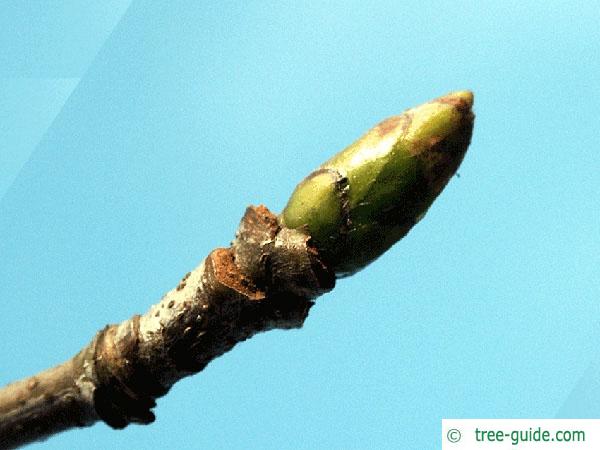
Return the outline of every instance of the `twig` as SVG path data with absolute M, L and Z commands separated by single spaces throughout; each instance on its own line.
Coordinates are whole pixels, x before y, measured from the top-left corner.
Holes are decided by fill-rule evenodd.
M 147 312 L 101 330 L 81 352 L 65 363 L 0 389 L 0 448 L 14 448 L 73 427 L 88 426 L 100 420 L 117 429 L 132 423 L 148 424 L 154 421 L 155 399 L 166 394 L 176 381 L 200 371 L 212 360 L 257 333 L 271 329 L 301 327 L 315 298 L 333 288 L 336 279 L 357 272 L 378 257 L 417 223 L 457 169 L 469 144 L 473 124 L 472 93 L 464 91 L 449 94 L 382 122 L 349 147 L 322 165 L 297 186 L 281 216 L 277 217 L 264 206 L 248 207 L 231 247 L 213 250 L 199 267 L 184 276 L 180 283 Z

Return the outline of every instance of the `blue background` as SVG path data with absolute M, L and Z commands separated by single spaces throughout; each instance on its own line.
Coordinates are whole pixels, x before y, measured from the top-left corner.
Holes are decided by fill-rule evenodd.
M 279 212 L 298 180 L 384 117 L 455 89 L 474 89 L 477 119 L 471 148 L 459 172 L 421 223 L 405 239 L 362 273 L 340 282 L 334 292 L 319 299 L 302 330 L 268 332 L 242 344 L 195 376 L 179 383 L 158 403 L 156 423 L 115 432 L 103 424 L 54 436 L 41 448 L 438 448 L 442 417 L 600 417 L 600 276 L 600 158 L 598 149 L 600 138 L 600 4 L 596 2 L 528 1 L 408 2 L 152 2 L 115 0 L 100 2 L 3 2 L 0 24 L 0 384 L 24 377 L 73 356 L 101 327 L 146 310 L 214 247 L 228 245 L 246 205 L 262 203 Z

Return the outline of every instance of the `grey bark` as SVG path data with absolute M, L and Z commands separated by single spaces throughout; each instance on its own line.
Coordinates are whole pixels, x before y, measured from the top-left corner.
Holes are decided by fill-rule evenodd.
M 230 248 L 214 250 L 196 269 L 184 276 L 176 288 L 169 292 L 144 315 L 137 315 L 120 324 L 107 326 L 96 335 L 90 344 L 69 361 L 24 380 L 10 384 L 0 390 L 0 448 L 13 448 L 74 427 L 88 426 L 100 420 L 117 429 L 132 423 L 148 424 L 155 420 L 153 410 L 156 398 L 165 395 L 177 380 L 201 371 L 211 360 L 228 351 L 236 344 L 259 332 L 275 328 L 296 328 L 302 326 L 315 297 L 332 289 L 335 283 L 334 273 L 324 265 L 307 235 L 299 231 L 281 227 L 276 217 L 263 206 L 248 208 Z

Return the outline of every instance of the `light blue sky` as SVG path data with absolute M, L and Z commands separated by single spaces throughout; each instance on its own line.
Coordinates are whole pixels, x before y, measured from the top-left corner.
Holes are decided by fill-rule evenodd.
M 451 90 L 469 88 L 475 92 L 476 122 L 472 145 L 459 172 L 424 219 L 409 236 L 364 271 L 342 282 L 314 306 L 303 330 L 269 332 L 240 345 L 198 375 L 180 383 L 158 403 L 156 423 L 115 432 L 102 424 L 56 436 L 39 448 L 438 448 L 442 417 L 600 417 L 600 279 L 600 155 L 600 30 L 599 2 L 520 1 L 426 2 L 150 2 L 113 0 L 108 2 L 11 3 L 0 17 L 0 385 L 70 358 L 103 326 L 146 310 L 214 247 L 228 245 L 246 205 L 263 203 L 278 212 L 301 177 L 383 118 Z

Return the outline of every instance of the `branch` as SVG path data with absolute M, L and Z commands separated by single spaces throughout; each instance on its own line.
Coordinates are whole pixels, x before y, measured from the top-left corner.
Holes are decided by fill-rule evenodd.
M 153 407 L 157 398 L 166 394 L 176 381 L 200 371 L 212 360 L 231 349 L 235 344 L 268 329 L 301 327 L 315 298 L 333 288 L 336 279 L 355 273 L 374 260 L 408 232 L 420 219 L 457 169 L 469 144 L 473 125 L 472 93 L 464 91 L 449 94 L 382 122 L 349 147 L 322 165 L 298 185 L 279 218 L 263 206 L 247 208 L 231 247 L 213 250 L 201 265 L 183 277 L 180 283 L 147 312 L 101 330 L 81 352 L 65 363 L 0 389 L 0 448 L 14 448 L 73 427 L 88 426 L 100 420 L 117 430 L 131 423 L 147 424 L 154 421 Z

